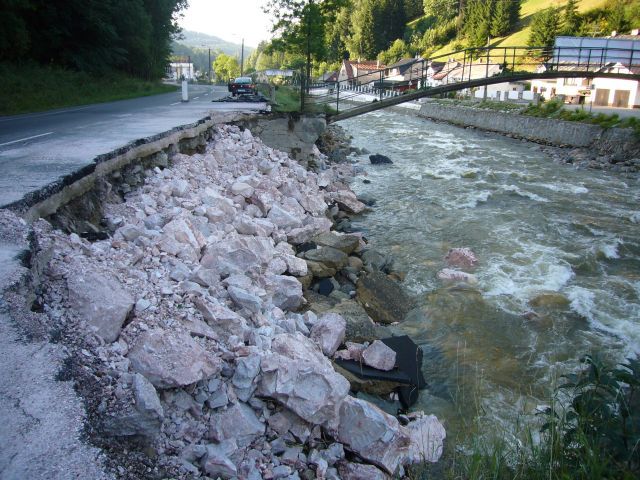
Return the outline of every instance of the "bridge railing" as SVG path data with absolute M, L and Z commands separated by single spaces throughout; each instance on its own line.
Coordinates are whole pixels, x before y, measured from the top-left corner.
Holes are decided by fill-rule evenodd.
M 336 112 L 343 112 L 353 108 L 354 101 L 364 102 L 379 101 L 405 93 L 407 90 L 414 91 L 442 85 L 459 84 L 464 88 L 465 83 L 482 79 L 498 77 L 507 81 L 525 73 L 537 72 L 571 72 L 574 77 L 579 72 L 589 78 L 602 71 L 621 73 L 628 71 L 632 72 L 640 70 L 640 51 L 637 46 L 630 48 L 576 47 L 516 47 L 493 47 L 469 48 L 425 59 L 417 59 L 403 66 L 404 73 L 401 81 L 394 80 L 389 67 L 374 70 L 330 84 L 314 84 L 308 89 L 306 102 L 310 102 L 331 107 Z

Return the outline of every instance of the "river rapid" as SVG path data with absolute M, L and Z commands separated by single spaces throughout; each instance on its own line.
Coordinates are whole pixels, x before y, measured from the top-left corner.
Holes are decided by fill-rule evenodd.
M 521 433 L 523 424 L 534 419 L 537 408 L 550 402 L 550 394 L 560 375 L 575 370 L 582 355 L 597 352 L 615 362 L 640 352 L 640 182 L 636 178 L 556 164 L 538 145 L 484 132 L 435 123 L 412 115 L 390 112 L 376 112 L 339 123 L 353 138 L 353 145 L 391 157 L 393 165 L 369 165 L 368 155 L 358 156 L 353 189 L 378 201 L 372 211 L 354 220 L 354 227 L 364 232 L 374 248 L 394 256 L 395 269 L 408 273 L 404 285 L 418 300 L 419 310 L 400 325 L 425 351 L 424 372 L 430 387 L 422 393 L 417 407 L 444 419 L 450 438 L 461 439 L 473 426 L 504 438 Z M 445 266 L 444 257 L 452 247 L 470 247 L 480 260 L 474 272 L 478 280 L 474 285 L 444 283 L 435 276 Z

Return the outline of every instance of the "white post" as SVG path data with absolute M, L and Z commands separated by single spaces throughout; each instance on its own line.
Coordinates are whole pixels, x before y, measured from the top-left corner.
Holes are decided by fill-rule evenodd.
M 187 102 L 189 101 L 188 92 L 188 84 L 186 80 L 182 80 L 182 102 Z

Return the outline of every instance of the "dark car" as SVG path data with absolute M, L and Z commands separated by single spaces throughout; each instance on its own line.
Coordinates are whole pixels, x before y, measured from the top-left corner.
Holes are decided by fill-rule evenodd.
M 238 77 L 231 81 L 228 86 L 229 91 L 231 92 L 233 96 L 246 94 L 253 95 L 257 94 L 256 86 L 251 78 L 252 77 Z

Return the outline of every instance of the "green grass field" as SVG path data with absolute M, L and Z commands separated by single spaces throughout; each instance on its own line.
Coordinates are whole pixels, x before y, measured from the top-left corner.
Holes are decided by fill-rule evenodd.
M 119 100 L 175 91 L 178 87 L 157 82 L 145 81 L 120 74 L 113 74 L 102 76 L 93 76 L 85 73 L 56 68 L 50 68 L 37 65 L 18 66 L 0 63 L 0 76 L 3 80 L 3 87 L 0 91 L 0 115 L 9 115 L 41 111 L 65 107 Z

